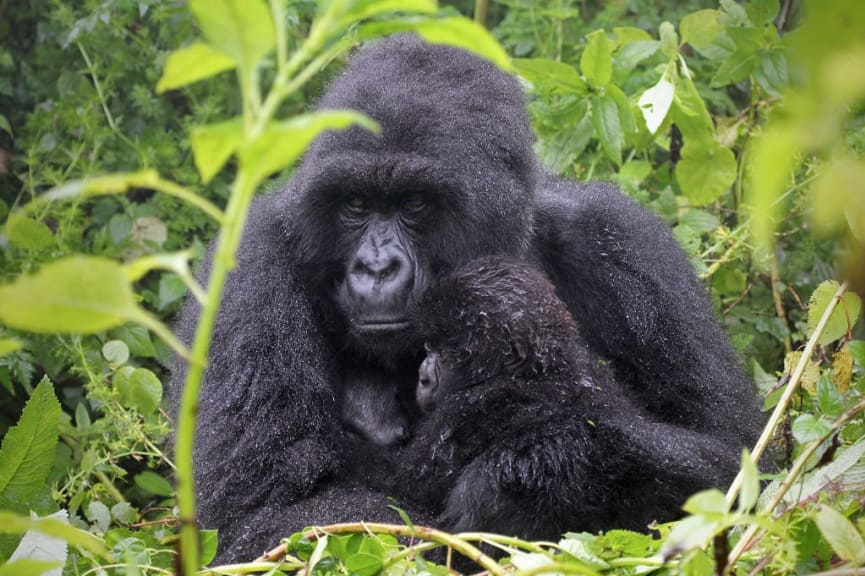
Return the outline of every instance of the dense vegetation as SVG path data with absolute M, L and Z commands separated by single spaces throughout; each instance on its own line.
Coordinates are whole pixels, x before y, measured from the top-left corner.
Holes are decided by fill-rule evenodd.
M 317 131 L 369 121 L 351 112 L 301 116 L 353 45 L 393 31 L 415 30 L 431 39 L 471 47 L 525 78 L 540 158 L 551 169 L 575 179 L 611 179 L 669 223 L 710 291 L 718 312 L 765 400 L 769 425 L 753 456 L 744 455 L 741 476 L 726 495 L 716 490 L 697 494 L 685 506 L 686 517 L 646 535 L 614 530 L 601 535 L 566 534 L 560 543 L 530 543 L 493 535 L 449 535 L 413 527 L 345 525 L 294 536 L 265 561 L 229 572 L 305 570 L 319 574 L 443 573 L 419 555 L 435 542 L 473 553 L 479 541 L 494 542 L 509 554 L 501 564 L 481 555 L 483 569 L 493 573 L 803 573 L 850 574 L 865 563 L 865 342 L 859 295 L 865 286 L 865 5 L 857 0 L 800 1 L 794 0 L 720 0 L 600 2 L 505 0 L 434 7 L 428 0 L 221 1 L 159 2 L 152 0 L 0 0 L 0 491 L 0 574 L 169 574 L 179 569 L 177 527 L 184 526 L 183 561 L 187 574 L 211 558 L 218 535 L 204 533 L 200 563 L 194 524 L 191 496 L 172 492 L 173 475 L 189 478 L 188 452 L 179 447 L 176 463 L 165 450 L 172 424 L 160 404 L 174 352 L 202 360 L 207 333 L 188 351 L 166 329 L 189 288 L 213 309 L 221 286 L 199 287 L 189 269 L 221 225 L 226 272 L 246 207 L 255 191 L 273 188 Z M 195 415 L 189 403 L 178 438 L 188 442 Z M 460 15 L 479 10 L 492 37 Z M 270 155 L 275 140 L 296 143 Z M 86 290 L 81 278 L 96 279 L 99 290 Z M 242 6 L 242 19 L 228 17 L 232 5 Z M 761 461 L 762 485 L 752 459 Z

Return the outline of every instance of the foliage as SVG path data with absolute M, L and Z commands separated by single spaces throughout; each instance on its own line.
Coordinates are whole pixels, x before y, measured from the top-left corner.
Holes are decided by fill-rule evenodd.
M 489 573 L 631 573 L 651 571 L 692 574 L 817 572 L 865 565 L 865 458 L 865 344 L 858 291 L 865 287 L 865 177 L 865 83 L 859 70 L 865 55 L 865 8 L 854 0 L 804 3 L 774 0 L 665 2 L 644 0 L 622 3 L 502 0 L 492 7 L 489 28 L 515 58 L 509 61 L 496 42 L 451 9 L 436 13 L 432 1 L 332 0 L 327 2 L 191 1 L 188 5 L 150 0 L 33 0 L 0 7 L 0 145 L 0 433 L 0 574 L 69 573 L 173 573 L 176 519 L 194 517 L 191 494 L 181 494 L 180 511 L 169 481 L 176 467 L 163 451 L 170 424 L 160 406 L 172 349 L 200 366 L 209 336 L 206 320 L 190 352 L 165 327 L 188 290 L 214 312 L 251 195 L 270 178 L 280 179 L 320 129 L 375 125 L 352 111 L 300 115 L 320 90 L 319 71 L 337 68 L 351 45 L 388 33 L 412 29 L 433 40 L 473 48 L 526 80 L 539 155 L 548 168 L 571 177 L 611 179 L 666 220 L 710 288 L 715 307 L 749 366 L 771 416 L 766 432 L 729 491 L 696 493 L 685 506 L 686 517 L 644 535 L 615 529 L 602 534 L 568 533 L 557 543 L 531 543 L 495 534 L 452 535 L 415 526 L 339 525 L 296 534 L 250 570 L 302 570 L 316 574 L 445 573 L 422 554 L 440 545 L 471 555 Z M 189 266 L 219 226 L 223 240 L 210 286 L 198 286 Z M 186 521 L 182 558 L 187 574 L 213 558 L 217 534 L 203 533 L 201 562 L 193 523 Z M 178 474 L 188 480 L 195 380 L 178 433 Z M 758 482 L 757 461 L 768 471 L 774 457 L 779 470 Z M 482 553 L 491 546 L 505 551 L 502 563 Z

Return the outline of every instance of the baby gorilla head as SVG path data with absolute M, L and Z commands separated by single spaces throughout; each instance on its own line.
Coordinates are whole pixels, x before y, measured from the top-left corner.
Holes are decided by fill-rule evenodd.
M 430 411 L 450 393 L 479 384 L 493 378 L 511 378 L 527 380 L 543 375 L 570 373 L 586 360 L 584 347 L 573 346 L 579 337 L 575 322 L 555 293 L 554 287 L 539 271 L 527 265 L 496 257 L 484 257 L 461 267 L 429 289 L 419 306 L 416 315 L 416 326 L 425 340 L 428 354 L 420 367 L 416 398 L 421 410 Z

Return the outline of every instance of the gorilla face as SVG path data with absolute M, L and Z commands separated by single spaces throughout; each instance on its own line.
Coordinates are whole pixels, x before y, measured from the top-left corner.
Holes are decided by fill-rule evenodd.
M 353 248 L 347 250 L 342 265 L 343 269 L 336 279 L 335 292 L 336 303 L 349 324 L 350 331 L 361 338 L 384 338 L 400 335 L 410 327 L 406 311 L 426 288 L 429 276 L 428 263 L 421 260 L 417 243 L 425 224 L 434 212 L 424 197 L 416 192 L 391 199 L 378 199 L 356 193 L 346 198 L 338 213 L 345 245 Z

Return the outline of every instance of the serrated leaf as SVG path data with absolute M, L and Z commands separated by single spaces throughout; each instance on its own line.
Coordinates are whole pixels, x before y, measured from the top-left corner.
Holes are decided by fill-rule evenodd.
M 791 426 L 791 430 L 794 437 L 798 442 L 803 444 L 813 442 L 823 437 L 831 431 L 831 425 L 826 419 L 807 413 L 798 416 L 793 422 Z
M 643 115 L 647 128 L 651 134 L 655 133 L 663 122 L 672 104 L 675 92 L 675 85 L 669 80 L 665 71 L 658 82 L 653 86 L 645 91 L 640 97 L 638 101 L 638 105 Z
M 584 94 L 586 90 L 585 84 L 577 71 L 569 65 L 549 59 L 538 58 L 536 59 L 514 59 L 513 64 L 516 72 L 535 86 L 536 90 L 560 94 Z
M 6 355 L 21 349 L 23 345 L 20 341 L 10 338 L 0 338 L 0 356 Z
M 189 8 L 212 47 L 230 57 L 242 68 L 248 71 L 253 69 L 258 60 L 269 54 L 276 46 L 275 30 L 269 9 L 262 0 L 189 0 Z
M 683 43 L 687 43 L 697 48 L 703 48 L 712 43 L 715 39 L 723 30 L 723 26 L 719 20 L 722 14 L 719 10 L 705 9 L 691 13 L 682 18 L 680 22 L 679 29 L 681 37 Z
M 0 448 L 0 499 L 6 495 L 15 494 L 17 500 L 26 502 L 26 496 L 44 487 L 54 459 L 55 448 L 59 437 L 59 420 L 61 413 L 61 407 L 54 393 L 53 387 L 48 378 L 44 377 L 27 402 L 16 426 L 10 428 L 3 438 Z
M 138 520 L 139 516 L 137 510 L 132 505 L 127 502 L 120 502 L 111 506 L 111 516 L 119 522 L 123 524 L 130 524 Z
M 822 505 L 815 516 L 815 520 L 820 531 L 838 557 L 855 565 L 865 565 L 865 542 L 853 524 L 844 515 L 830 507 Z
M 305 150 L 315 137 L 325 130 L 341 130 L 356 125 L 377 133 L 379 129 L 378 125 L 367 117 L 357 112 L 345 110 L 332 110 L 298 116 L 287 121 L 271 124 L 264 133 L 251 144 L 240 151 L 240 161 L 250 178 L 256 185 L 268 176 L 285 168 L 295 161 Z
M 146 470 L 136 475 L 134 479 L 135 485 L 147 492 L 154 495 L 167 497 L 172 495 L 173 491 L 171 484 L 166 479 L 152 471 Z
M 833 355 L 833 362 L 832 381 L 838 392 L 842 395 L 846 393 L 852 381 L 853 367 L 853 362 L 854 358 L 848 344 L 844 346 Z
M 843 296 L 833 311 L 825 328 L 818 341 L 820 345 L 826 345 L 845 336 L 858 320 L 861 309 L 861 299 L 857 294 L 847 291 Z M 839 284 L 831 279 L 820 284 L 811 295 L 808 307 L 808 332 L 812 335 L 823 314 L 839 288 Z
M 31 251 L 37 251 L 45 249 L 55 245 L 55 239 L 50 229 L 44 223 L 13 213 L 9 217 L 6 223 L 6 235 L 10 242 L 13 244 Z
M 96 525 L 101 532 L 107 532 L 110 525 L 111 517 L 110 511 L 104 503 L 97 501 L 91 501 L 88 505 L 85 513 L 88 520 L 92 523 Z
M 168 57 L 164 71 L 156 87 L 157 94 L 184 86 L 210 77 L 233 68 L 237 65 L 233 59 L 203 42 L 196 42 L 188 46 L 172 52 Z
M 596 86 L 605 86 L 610 83 L 612 75 L 612 58 L 611 47 L 604 30 L 596 30 L 586 36 L 587 40 L 586 46 L 581 56 L 580 65 L 583 75 Z
M 208 183 L 219 171 L 231 155 L 237 151 L 243 138 L 242 120 L 238 118 L 221 123 L 194 127 L 191 134 L 191 141 L 194 155 L 195 163 L 204 184 Z
M 701 206 L 715 201 L 731 187 L 737 176 L 737 163 L 732 151 L 712 142 L 701 145 L 686 143 L 682 150 L 682 158 L 676 166 L 675 175 L 683 193 L 693 206 Z
M 19 276 L 12 284 L 0 286 L 0 321 L 13 328 L 42 333 L 74 333 L 87 334 L 102 331 L 130 320 L 134 321 L 142 319 L 143 311 L 136 305 L 136 299 L 122 267 L 119 263 L 99 257 L 75 255 L 48 264 L 35 274 Z
M 591 115 L 596 134 L 607 156 L 617 164 L 621 164 L 621 155 L 624 142 L 624 136 L 621 125 L 617 106 L 613 97 L 608 94 L 592 97 L 592 104 Z
M 610 565 L 602 558 L 597 555 L 592 541 L 588 541 L 582 538 L 566 538 L 559 541 L 559 548 L 580 562 L 596 570 L 605 570 L 610 568 Z

